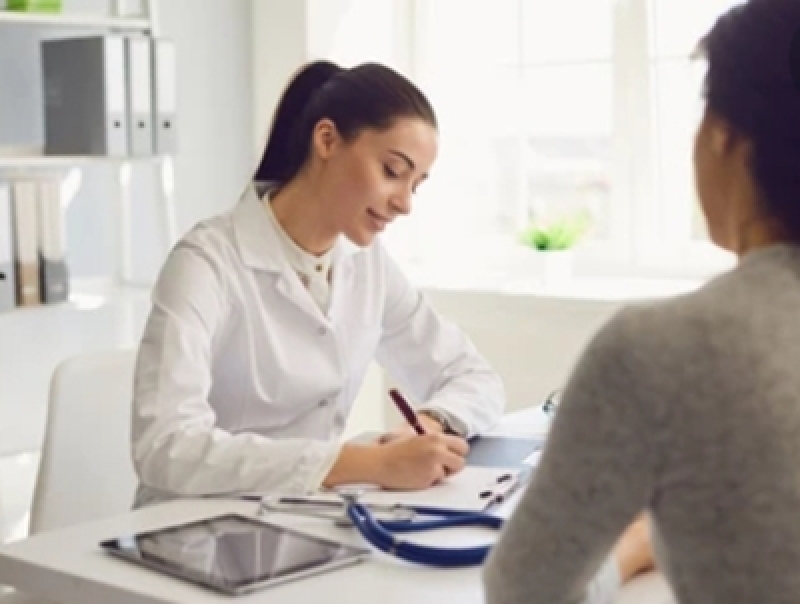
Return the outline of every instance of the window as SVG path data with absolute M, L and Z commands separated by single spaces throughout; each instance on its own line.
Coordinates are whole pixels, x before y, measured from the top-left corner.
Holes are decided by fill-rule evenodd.
M 592 272 L 658 272 L 684 275 L 721 268 L 730 260 L 708 243 L 694 190 L 690 151 L 702 106 L 700 94 L 705 65 L 689 58 L 699 39 L 734 0 L 414 0 L 413 76 L 433 101 L 441 122 L 440 156 L 429 183 L 422 187 L 410 219 L 386 239 L 397 255 L 433 266 L 451 267 L 454 258 L 467 267 L 528 253 L 517 243 L 519 234 L 532 218 L 588 211 L 592 219 L 592 233 L 579 250 L 579 265 Z
M 713 24 L 716 18 L 738 2 L 731 0 L 648 0 L 649 15 L 649 65 L 653 80 L 653 94 L 655 133 L 654 137 L 655 155 L 657 161 L 654 194 L 662 210 L 662 240 L 672 240 L 683 244 L 707 241 L 706 227 L 700 210 L 691 176 L 691 158 L 694 133 L 701 117 L 702 105 L 699 93 L 705 72 L 704 62 L 687 60 L 696 47 L 698 41 Z

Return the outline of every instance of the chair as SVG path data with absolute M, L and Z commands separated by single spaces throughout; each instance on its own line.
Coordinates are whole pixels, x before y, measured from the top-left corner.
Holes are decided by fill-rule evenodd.
M 56 369 L 51 381 L 45 437 L 34 494 L 30 530 L 32 534 L 124 513 L 130 510 L 137 482 L 130 455 L 130 422 L 135 351 L 111 351 L 81 355 L 62 362 Z M 46 604 L 42 599 L 20 592 L 0 593 L 0 604 Z
M 127 350 L 84 354 L 64 361 L 56 368 L 51 383 L 45 436 L 31 514 L 31 534 L 124 513 L 130 510 L 137 483 L 130 452 L 130 424 L 133 374 L 135 352 Z

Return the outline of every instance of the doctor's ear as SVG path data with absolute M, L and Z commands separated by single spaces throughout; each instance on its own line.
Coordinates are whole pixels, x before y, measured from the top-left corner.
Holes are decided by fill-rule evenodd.
M 322 159 L 328 159 L 342 142 L 342 138 L 334 122 L 327 118 L 323 118 L 316 124 L 312 133 L 312 146 L 315 150 L 315 154 Z

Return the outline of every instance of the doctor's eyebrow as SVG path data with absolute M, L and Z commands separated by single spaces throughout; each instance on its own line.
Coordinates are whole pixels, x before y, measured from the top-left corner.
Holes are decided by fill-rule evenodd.
M 389 152 L 394 155 L 403 159 L 412 171 L 416 169 L 416 166 L 414 162 L 409 156 L 402 152 L 398 150 L 391 149 Z M 424 180 L 428 177 L 428 173 L 421 175 L 420 180 Z

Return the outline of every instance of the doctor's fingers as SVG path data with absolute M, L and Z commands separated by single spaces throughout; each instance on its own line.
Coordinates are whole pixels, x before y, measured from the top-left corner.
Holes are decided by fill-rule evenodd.
M 469 446 L 467 442 L 464 438 L 458 436 L 445 434 L 439 434 L 435 435 L 440 442 L 446 446 L 449 451 L 462 457 L 466 456 L 469 450 Z
M 465 460 L 463 456 L 453 453 L 447 449 L 439 450 L 436 459 L 437 463 L 440 464 L 444 471 L 445 475 L 455 474 L 463 469 L 465 465 Z

